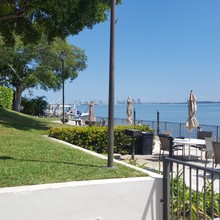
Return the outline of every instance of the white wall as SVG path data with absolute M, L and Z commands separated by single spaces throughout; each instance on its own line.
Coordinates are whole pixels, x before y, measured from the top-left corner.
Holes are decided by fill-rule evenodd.
M 32 186 L 28 186 L 5 188 L 0 188 L 0 218 L 3 220 L 162 220 L 162 204 L 160 201 L 162 197 L 162 178 L 142 177 L 138 178 L 116 179 L 60 183 L 56 184 L 48 184 Z

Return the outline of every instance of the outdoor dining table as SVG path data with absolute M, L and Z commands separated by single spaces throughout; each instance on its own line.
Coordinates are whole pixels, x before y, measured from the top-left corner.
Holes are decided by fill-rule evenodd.
M 187 138 L 182 138 L 184 139 L 179 138 L 175 138 L 173 141 L 173 143 L 183 145 L 184 149 L 183 148 L 184 152 L 185 155 L 185 148 L 188 147 L 188 160 L 190 160 L 191 152 L 191 147 L 197 145 L 205 145 L 205 140 L 201 139 Z

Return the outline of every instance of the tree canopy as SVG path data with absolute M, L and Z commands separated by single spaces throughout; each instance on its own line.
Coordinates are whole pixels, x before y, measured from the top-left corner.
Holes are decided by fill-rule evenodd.
M 65 62 L 65 78 L 71 81 L 77 77 L 78 73 L 86 68 L 86 62 L 87 58 L 82 50 L 72 45 L 68 45 L 65 39 L 70 35 L 76 35 L 85 28 L 91 28 L 96 24 L 106 20 L 109 12 L 111 0 L 52 0 L 48 1 L 42 0 L 0 0 L 0 66 L 0 85 L 8 86 L 14 89 L 15 95 L 14 110 L 19 110 L 20 106 L 22 92 L 26 89 L 34 87 L 39 87 L 46 90 L 51 89 L 57 90 L 61 88 L 62 83 L 61 76 L 61 61 L 58 54 L 63 50 L 67 55 Z M 116 0 L 118 5 L 122 0 Z
M 65 64 L 65 70 L 64 79 L 70 79 L 70 82 L 77 77 L 79 71 L 83 71 L 86 67 L 86 62 L 87 58 L 84 52 L 80 49 L 75 46 L 69 44 L 64 40 L 57 38 L 49 44 L 45 38 L 41 39 L 38 44 L 23 44 L 19 36 L 15 36 L 15 42 L 14 47 L 6 45 L 0 37 L 0 85 L 4 85 L 13 89 L 15 93 L 14 110 L 20 110 L 21 97 L 22 93 L 25 89 L 36 87 L 40 87 L 41 89 L 48 90 L 48 89 L 59 90 L 62 85 L 62 63 L 59 57 L 59 55 L 62 51 L 66 53 Z
M 68 36 L 77 34 L 86 27 L 91 28 L 97 23 L 103 22 L 107 19 L 108 11 L 110 7 L 110 0 L 51 0 L 47 1 L 43 0 L 0 0 L 0 32 L 7 42 L 13 42 L 13 34 L 22 36 L 24 42 L 31 42 L 39 40 L 43 32 L 43 34 L 51 41 L 55 36 L 63 39 Z M 116 1 L 120 3 L 120 0 Z

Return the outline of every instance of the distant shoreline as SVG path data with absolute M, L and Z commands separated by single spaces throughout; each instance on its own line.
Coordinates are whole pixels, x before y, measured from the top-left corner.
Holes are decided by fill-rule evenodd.
M 140 105 L 155 104 L 188 104 L 187 100 L 186 102 L 142 102 L 144 103 L 133 102 L 133 105 Z M 220 101 L 197 101 L 197 104 L 219 104 L 220 102 Z M 95 105 L 99 105 L 100 106 L 104 105 L 108 105 L 108 103 L 95 103 Z M 125 105 L 128 103 L 122 102 L 124 103 L 118 102 L 120 103 L 115 103 L 115 105 Z M 80 104 L 77 106 L 87 106 L 90 104 Z M 73 105 L 73 104 L 71 104 L 69 105 Z M 74 104 L 74 106 L 75 105 L 77 104 Z
M 132 103 L 136 105 L 151 104 L 186 104 L 189 102 L 150 102 L 148 103 Z M 197 101 L 197 104 L 207 104 L 220 103 L 220 101 Z M 125 103 L 117 103 L 117 105 L 125 105 Z
M 153 102 L 155 103 L 152 102 L 151 104 L 186 104 L 189 102 L 157 102 L 159 103 Z M 216 103 L 220 103 L 220 101 L 197 101 L 197 104 L 202 104 L 200 103 L 205 104 Z

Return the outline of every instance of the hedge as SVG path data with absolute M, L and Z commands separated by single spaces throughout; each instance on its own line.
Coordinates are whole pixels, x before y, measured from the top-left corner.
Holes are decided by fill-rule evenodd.
M 51 128 L 49 131 L 49 136 L 84 148 L 90 150 L 100 153 L 107 154 L 108 138 L 108 127 L 84 126 L 75 126 L 68 128 Z M 114 153 L 126 154 L 130 153 L 132 146 L 132 138 L 124 133 L 126 129 L 135 129 L 140 130 L 144 132 L 154 132 L 149 126 L 143 125 L 138 125 L 134 126 L 115 126 L 114 131 Z M 140 139 L 136 139 L 137 144 Z
M 12 109 L 13 97 L 13 91 L 12 89 L 1 86 L 0 87 L 0 107 L 6 108 L 8 109 Z

